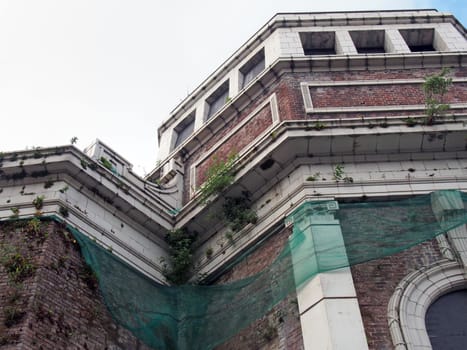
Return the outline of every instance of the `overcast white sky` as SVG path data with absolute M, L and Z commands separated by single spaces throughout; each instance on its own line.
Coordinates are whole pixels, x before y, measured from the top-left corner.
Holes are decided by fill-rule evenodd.
M 72 136 L 80 138 L 77 145 L 81 150 L 98 137 L 134 164 L 135 172 L 144 175 L 154 167 L 157 159 L 157 126 L 168 117 L 170 111 L 277 12 L 396 9 L 409 8 L 435 8 L 453 13 L 465 25 L 467 21 L 467 7 L 459 1 L 397 0 L 322 1 L 276 0 L 195 1 L 111 0 L 0 0 L 0 152 L 68 144 Z

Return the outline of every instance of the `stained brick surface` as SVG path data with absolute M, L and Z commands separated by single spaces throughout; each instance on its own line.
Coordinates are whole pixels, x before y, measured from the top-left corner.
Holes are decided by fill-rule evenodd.
M 251 349 L 274 350 L 303 350 L 303 343 L 300 322 L 298 312 L 297 302 L 295 292 L 277 305 L 265 316 L 258 320 L 222 345 L 215 348 L 218 350 L 238 350 Z M 218 283 L 227 283 L 251 276 L 261 271 L 272 263 L 281 251 L 287 242 L 287 238 L 291 233 L 291 229 L 287 228 L 271 237 L 255 251 L 221 277 Z
M 416 246 L 406 251 L 384 258 L 357 265 L 351 268 L 358 299 L 369 347 L 371 349 L 385 350 L 394 349 L 389 332 L 387 317 L 387 310 L 389 301 L 397 285 L 406 275 L 415 270 L 439 260 L 441 256 L 435 239 Z
M 420 115 L 421 111 L 396 111 L 321 113 L 306 113 L 300 85 L 303 82 L 372 80 L 377 81 L 395 79 L 422 79 L 430 75 L 439 73 L 441 69 L 405 69 L 362 71 L 334 72 L 286 73 L 277 77 L 277 81 L 230 120 L 220 130 L 212 131 L 212 135 L 207 139 L 203 140 L 198 151 L 184 158 L 185 174 L 189 174 L 191 166 L 207 152 L 211 149 L 213 145 L 221 140 L 268 97 L 276 93 L 280 120 L 308 120 L 332 118 L 356 118 L 402 116 Z M 334 87 L 312 88 L 313 104 L 317 107 L 346 107 L 423 104 L 424 100 L 420 85 L 410 84 L 394 86 L 389 85 L 375 86 L 343 87 Z M 239 152 L 244 147 L 254 141 L 266 128 L 271 122 L 270 115 L 263 111 L 249 123 L 234 137 L 227 140 L 218 151 L 218 156 L 222 158 L 233 151 Z M 455 103 L 464 102 L 467 98 L 467 83 L 455 83 L 446 96 L 446 103 Z M 201 184 L 209 164 L 207 160 L 197 170 L 197 185 Z M 190 176 L 184 176 L 184 202 L 189 201 L 190 187 Z M 451 69 L 450 76 L 462 78 L 467 76 L 467 69 L 463 68 Z M 457 109 L 458 112 L 467 112 L 467 110 Z
M 199 164 L 196 170 L 197 174 L 197 186 L 201 185 L 204 182 L 206 171 L 212 163 L 214 157 L 223 160 L 227 159 L 229 155 L 240 152 L 242 150 L 250 144 L 272 124 L 272 118 L 270 106 L 267 105 L 259 111 L 255 116 L 248 121 L 245 126 L 240 129 L 230 138 L 215 151 L 215 156 L 208 158 L 200 164 Z
M 130 332 L 116 325 L 109 314 L 97 289 L 93 276 L 87 268 L 81 256 L 78 246 L 71 235 L 58 224 L 53 222 L 42 223 L 41 232 L 31 233 L 24 225 L 0 223 L 0 250 L 4 258 L 7 251 L 15 250 L 15 254 L 25 257 L 35 269 L 33 274 L 19 283 L 15 283 L 7 272 L 3 262 L 0 268 L 0 349 L 6 349 L 127 349 L 150 349 L 134 338 Z M 12 323 L 6 322 L 6 316 L 11 314 L 13 308 L 19 316 Z

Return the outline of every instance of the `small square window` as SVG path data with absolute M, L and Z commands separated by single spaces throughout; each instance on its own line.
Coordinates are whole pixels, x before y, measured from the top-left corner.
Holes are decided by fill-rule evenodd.
M 213 116 L 216 113 L 225 105 L 229 97 L 229 80 L 227 80 L 213 93 L 206 99 L 207 107 L 207 114 L 206 120 Z
M 366 54 L 377 53 L 385 53 L 384 42 L 385 34 L 384 30 L 372 30 L 370 31 L 350 31 L 349 33 L 356 48 L 358 53 Z
M 245 87 L 248 83 L 252 81 L 256 76 L 264 70 L 265 66 L 265 62 L 264 49 L 262 49 L 256 54 L 244 65 L 240 69 L 240 84 L 241 88 Z
M 434 29 L 406 29 L 404 30 L 399 30 L 401 35 L 412 52 L 436 51 L 434 44 Z
M 335 45 L 335 32 L 301 32 L 300 37 L 304 52 L 305 55 L 332 55 L 336 54 Z
M 175 137 L 174 148 L 178 147 L 181 144 L 192 134 L 194 130 L 195 118 L 195 111 L 193 111 L 190 115 L 180 122 L 174 129 L 176 134 Z

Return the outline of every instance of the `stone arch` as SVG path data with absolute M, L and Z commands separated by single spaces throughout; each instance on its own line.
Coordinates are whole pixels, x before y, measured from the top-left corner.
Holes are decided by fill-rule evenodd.
M 467 288 L 466 270 L 458 262 L 447 260 L 441 260 L 439 262 L 413 272 L 405 277 L 396 288 L 388 304 L 388 324 L 395 350 L 426 349 L 431 349 L 431 345 L 425 325 L 425 318 L 426 312 L 431 304 L 441 296 L 447 293 L 461 289 Z

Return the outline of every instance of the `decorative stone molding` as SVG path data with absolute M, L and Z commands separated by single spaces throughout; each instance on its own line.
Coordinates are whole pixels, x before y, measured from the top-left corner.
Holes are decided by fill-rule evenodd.
M 456 262 L 446 260 L 442 260 L 426 268 L 417 270 L 407 276 L 400 282 L 390 300 L 388 306 L 388 323 L 395 350 L 426 349 L 432 349 L 431 344 L 426 330 L 425 321 L 426 311 L 433 302 L 442 295 L 452 291 L 467 288 L 466 270 Z
M 296 235 L 303 235 L 301 245 L 292 250 L 292 259 L 294 266 L 294 275 L 297 288 L 297 298 L 302 330 L 304 349 L 368 349 L 363 323 L 350 269 L 346 267 L 331 271 L 316 274 L 311 280 L 306 280 L 311 271 L 320 271 L 329 264 L 329 256 L 333 257 L 335 266 L 348 266 L 348 261 L 339 220 L 335 219 L 335 214 L 339 209 L 338 201 L 324 201 L 319 203 L 304 202 L 286 218 L 285 224 L 294 226 L 292 237 Z M 327 254 L 320 255 L 315 252 L 326 247 Z

